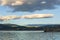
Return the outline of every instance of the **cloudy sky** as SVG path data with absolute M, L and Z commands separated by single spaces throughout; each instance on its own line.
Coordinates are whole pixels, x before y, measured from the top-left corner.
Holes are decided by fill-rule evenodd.
M 0 0 L 0 20 L 3 19 L 5 20 L 4 18 L 11 17 L 9 15 L 12 15 L 13 16 L 13 15 L 16 15 L 16 16 L 12 17 L 12 19 L 14 18 L 14 20 L 3 21 L 3 22 L 0 21 L 0 23 L 6 23 L 7 22 L 7 23 L 14 23 L 15 24 L 25 25 L 25 24 L 60 24 L 60 0 Z M 53 14 L 54 16 L 50 18 L 50 17 L 46 17 L 47 14 Z M 43 16 L 41 14 L 46 14 L 46 15 L 43 15 Z M 1 18 L 1 16 L 5 16 Z M 16 16 L 19 16 L 16 18 Z M 38 17 L 36 15 L 38 15 Z M 32 17 L 32 19 L 30 19 Z M 27 16 L 27 17 L 24 16 Z M 42 16 L 42 19 L 41 16 Z M 6 17 L 6 16 L 8 16 Z M 24 17 L 24 18 L 23 17 Z M 28 17 L 28 18 L 27 18 Z

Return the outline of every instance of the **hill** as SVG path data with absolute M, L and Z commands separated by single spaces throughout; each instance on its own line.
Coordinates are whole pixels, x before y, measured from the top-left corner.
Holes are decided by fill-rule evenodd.
M 23 30 L 25 27 L 26 29 L 26 27 L 14 24 L 0 24 L 0 30 Z
M 27 31 L 25 30 L 29 31 L 33 30 L 31 31 L 36 30 L 44 30 L 42 28 L 34 27 L 30 27 L 22 26 L 14 24 L 0 24 L 0 30 L 5 30 L 10 31 L 8 30 L 12 31 L 11 30 L 16 31 L 20 30 L 18 31 Z
M 22 31 L 41 31 L 42 30 L 46 32 L 60 32 L 60 24 L 49 24 L 36 27 L 32 26 L 33 27 L 22 26 L 14 24 L 0 24 L 0 30 L 13 31 L 11 30 L 15 31 L 19 31 L 17 30 Z M 40 23 L 40 25 L 41 25 L 41 24 Z

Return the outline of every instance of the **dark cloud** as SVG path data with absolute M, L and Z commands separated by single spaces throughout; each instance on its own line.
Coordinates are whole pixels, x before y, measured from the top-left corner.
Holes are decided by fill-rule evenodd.
M 23 0 L 23 4 L 22 2 L 19 6 L 16 2 L 17 5 L 12 6 L 11 4 L 10 6 L 13 10 L 13 12 L 22 11 L 32 12 L 38 10 L 51 9 L 55 9 L 56 8 L 55 5 L 60 5 L 60 0 Z M 20 1 L 22 0 L 18 0 Z

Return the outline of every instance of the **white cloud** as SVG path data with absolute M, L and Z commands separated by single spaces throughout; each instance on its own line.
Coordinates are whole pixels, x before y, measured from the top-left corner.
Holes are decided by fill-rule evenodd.
M 20 19 L 24 18 L 22 19 L 34 19 L 38 18 L 36 19 L 45 18 L 49 18 L 53 17 L 53 14 L 30 14 L 32 15 L 28 15 L 18 16 L 14 15 L 10 16 L 2 16 L 0 17 L 0 21 L 11 20 Z
M 28 15 L 22 16 L 22 18 L 29 19 L 33 18 L 32 19 L 38 18 L 36 19 L 43 18 L 48 18 L 53 17 L 53 14 L 31 14 L 33 15 Z
M 23 5 L 24 2 L 22 1 L 17 1 L 19 0 L 16 1 L 10 5 L 13 5 L 11 6 L 19 5 Z
M 8 0 L 1 0 L 1 5 L 7 5 L 8 4 Z
M 0 21 L 11 20 L 20 18 L 20 16 L 13 15 L 11 16 L 2 16 L 0 17 Z
M 43 1 L 42 0 L 41 4 L 45 4 L 47 2 Z
M 13 6 L 18 5 L 22 5 L 24 2 L 24 0 L 2 0 L 0 1 L 1 3 L 0 4 L 3 5 L 9 5 Z

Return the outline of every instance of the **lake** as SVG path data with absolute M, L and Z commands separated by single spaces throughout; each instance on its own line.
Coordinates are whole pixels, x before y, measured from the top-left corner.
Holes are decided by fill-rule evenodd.
M 0 40 L 60 40 L 60 32 L 45 32 L 41 31 L 43 32 L 39 31 L 0 31 Z

